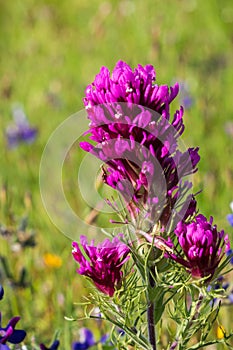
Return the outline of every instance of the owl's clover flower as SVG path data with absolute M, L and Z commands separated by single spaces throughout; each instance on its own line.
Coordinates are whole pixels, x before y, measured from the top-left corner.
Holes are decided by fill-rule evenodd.
M 218 231 L 216 225 L 213 225 L 213 218 L 211 217 L 209 221 L 203 215 L 199 214 L 195 218 L 191 223 L 185 223 L 184 221 L 180 221 L 177 225 L 175 232 L 178 239 L 178 244 L 174 249 L 176 253 L 166 254 L 171 258 L 186 267 L 193 277 L 200 278 L 209 276 L 208 281 L 212 278 L 220 262 L 224 256 L 226 251 L 230 250 L 230 244 L 227 233 L 226 235 L 223 230 Z
M 112 297 L 115 291 L 115 287 L 116 287 L 121 283 L 123 275 L 121 269 L 124 264 L 129 258 L 129 248 L 124 244 L 116 237 L 113 238 L 112 243 L 109 239 L 105 239 L 102 243 L 99 243 L 96 247 L 93 240 L 89 245 L 85 236 L 81 236 L 80 239 L 81 245 L 88 259 L 84 255 L 81 251 L 78 242 L 72 242 L 73 249 L 72 253 L 74 258 L 80 265 L 77 271 L 79 274 L 84 275 L 90 278 L 98 289 L 102 292 Z
M 178 147 L 178 139 L 184 130 L 183 117 L 183 106 L 170 117 L 170 105 L 179 92 L 179 86 L 176 82 L 170 89 L 167 85 L 160 85 L 155 84 L 156 73 L 152 65 L 139 66 L 134 70 L 124 62 L 119 61 L 111 74 L 106 67 L 102 67 L 92 84 L 87 87 L 84 102 L 90 122 L 90 139 L 98 144 L 95 146 L 87 141 L 79 144 L 85 151 L 90 152 L 105 163 L 103 178 L 104 182 L 121 193 L 127 204 L 127 208 L 133 218 L 141 212 L 147 213 L 147 217 L 153 221 L 159 218 L 162 226 L 166 226 L 171 218 L 173 209 L 179 204 L 179 208 L 184 208 L 182 215 L 184 216 L 192 197 L 187 197 L 186 206 L 181 204 L 182 195 L 191 187 L 190 183 L 183 178 L 197 171 L 197 165 L 199 161 L 198 148 L 190 148 L 182 153 Z

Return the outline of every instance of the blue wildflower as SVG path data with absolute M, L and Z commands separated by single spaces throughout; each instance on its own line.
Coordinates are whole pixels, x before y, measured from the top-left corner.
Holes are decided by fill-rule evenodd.
M 59 340 L 55 340 L 49 348 L 47 348 L 44 344 L 40 344 L 40 349 L 43 350 L 57 350 L 59 346 L 60 343 Z
M 20 317 L 15 317 L 11 319 L 6 327 L 4 329 L 1 325 L 1 312 L 0 315 L 0 342 L 1 346 L 0 349 L 3 350 L 8 349 L 8 347 L 6 345 L 5 347 L 1 345 L 5 345 L 7 341 L 8 342 L 13 344 L 17 344 L 21 343 L 24 339 L 26 335 L 26 332 L 23 330 L 16 330 L 15 327 L 18 322 L 20 319 Z
M 101 338 L 98 342 L 95 341 L 93 333 L 87 328 L 81 328 L 80 331 L 80 341 L 78 342 L 74 342 L 72 346 L 72 350 L 86 350 L 95 345 L 98 343 L 102 343 L 103 344 L 107 341 L 108 337 L 108 335 L 103 335 Z
M 232 214 L 228 214 L 227 217 L 227 219 L 230 225 L 233 227 L 233 213 L 230 213 Z M 233 200 L 230 204 L 230 207 L 232 211 L 233 212 Z
M 86 350 L 90 348 L 91 346 L 95 345 L 96 342 L 95 342 L 93 333 L 88 329 L 87 328 L 84 328 L 80 329 L 80 341 L 78 342 L 74 342 L 72 348 L 74 350 Z
M 4 295 L 4 290 L 1 284 L 0 287 L 0 300 L 2 300 Z
M 185 109 L 189 109 L 193 105 L 194 101 L 190 93 L 189 87 L 187 83 L 188 82 L 182 81 L 180 83 L 179 81 L 180 91 L 180 100 L 181 104 L 184 108 Z
M 175 78 L 174 80 L 173 78 L 172 84 L 176 82 L 176 80 L 179 84 L 179 96 L 180 104 L 185 108 L 183 109 L 187 109 L 191 108 L 194 103 L 194 100 L 190 93 L 190 88 L 188 82 L 184 80 L 178 79 L 180 78 Z
M 228 298 L 231 304 L 233 304 L 233 289 L 230 294 L 229 293 Z
M 217 290 L 222 289 L 226 291 L 227 293 L 226 297 L 228 297 L 224 300 L 227 300 L 231 303 L 229 304 L 233 304 L 233 289 L 231 289 L 229 288 L 232 287 L 227 281 L 225 281 L 223 276 L 219 276 L 215 284 L 214 285 L 210 285 L 207 287 L 207 291 L 209 291 L 212 289 Z M 219 298 L 214 298 L 211 303 L 213 306 L 218 300 L 219 302 Z M 232 250 L 231 253 L 229 254 L 232 254 Z M 230 289 L 230 291 L 228 290 Z
M 226 254 L 228 257 L 231 256 L 230 261 L 229 261 L 232 265 L 233 263 L 233 250 L 231 249 L 227 251 Z
M 34 142 L 35 139 L 38 131 L 36 128 L 30 126 L 26 116 L 22 108 L 18 106 L 13 109 L 13 114 L 14 124 L 8 126 L 6 130 L 6 134 L 8 145 L 11 148 L 17 147 L 20 142 L 30 143 Z
M 231 226 L 233 227 L 233 214 L 228 214 L 227 217 L 227 219 Z

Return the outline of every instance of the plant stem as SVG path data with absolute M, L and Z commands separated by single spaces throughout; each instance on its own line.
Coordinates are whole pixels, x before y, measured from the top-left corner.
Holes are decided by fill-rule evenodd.
M 154 306 L 155 308 L 154 302 L 153 302 L 149 300 L 149 303 L 147 313 L 148 331 L 149 337 L 149 341 L 152 346 L 152 350 L 156 350 L 156 337 L 154 319 Z M 152 287 L 152 289 L 155 285 L 155 282 L 152 276 L 150 275 L 149 274 L 149 279 L 150 287 Z
M 153 350 L 156 350 L 156 337 L 155 333 L 154 316 L 154 304 L 155 303 L 151 302 L 148 308 L 147 313 L 148 326 L 149 340 Z

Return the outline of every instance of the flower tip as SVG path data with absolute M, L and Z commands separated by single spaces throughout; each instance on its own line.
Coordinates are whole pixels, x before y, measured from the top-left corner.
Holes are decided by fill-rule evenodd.
M 89 152 L 93 150 L 94 146 L 87 142 L 80 142 L 80 144 L 79 144 L 82 149 L 87 152 Z

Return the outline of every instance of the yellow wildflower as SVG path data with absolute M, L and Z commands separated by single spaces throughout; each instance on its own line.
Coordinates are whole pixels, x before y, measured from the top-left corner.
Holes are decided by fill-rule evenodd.
M 58 256 L 54 254 L 50 253 L 46 253 L 45 255 L 44 253 L 43 259 L 46 266 L 52 268 L 57 268 L 61 267 L 62 263 L 62 259 Z

